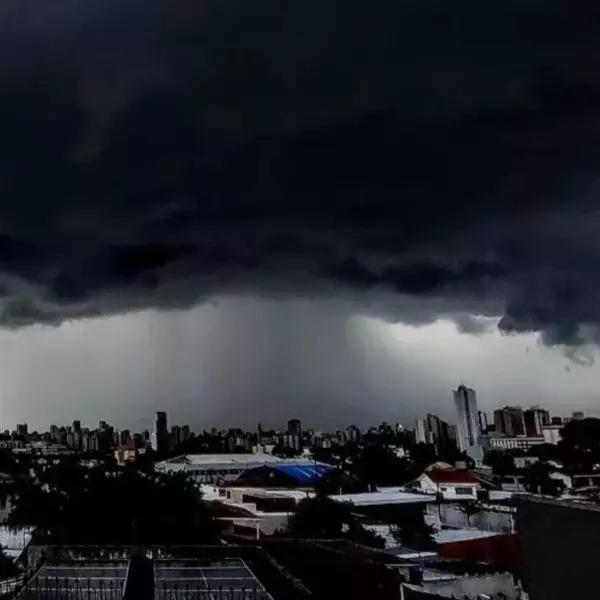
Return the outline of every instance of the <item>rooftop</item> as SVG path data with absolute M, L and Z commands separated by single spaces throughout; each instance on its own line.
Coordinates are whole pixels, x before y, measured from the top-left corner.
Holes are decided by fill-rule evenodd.
M 463 484 L 477 484 L 480 482 L 476 478 L 467 471 L 433 470 L 425 473 L 434 483 L 442 484 L 443 483 L 450 484 L 454 483 Z
M 488 531 L 476 529 L 446 529 L 438 532 L 434 535 L 435 541 L 440 544 L 459 542 L 481 539 L 503 535 L 501 532 Z
M 178 456 L 164 461 L 160 464 L 214 465 L 233 464 L 243 466 L 249 464 L 261 463 L 268 464 L 274 464 L 286 462 L 286 460 L 272 455 L 261 453 L 255 454 L 190 454 Z
M 429 503 L 435 501 L 435 498 L 423 494 L 409 493 L 400 491 L 388 490 L 384 491 L 337 495 L 331 495 L 330 498 L 338 502 L 347 502 L 357 506 L 389 505 L 394 504 Z

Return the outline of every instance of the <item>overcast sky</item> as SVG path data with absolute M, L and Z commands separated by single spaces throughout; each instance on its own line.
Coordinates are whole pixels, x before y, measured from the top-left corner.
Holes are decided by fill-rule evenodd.
M 541 346 L 535 334 L 502 335 L 495 326 L 478 335 L 460 333 L 453 322 L 445 320 L 417 327 L 362 316 L 345 302 L 303 299 L 279 301 L 244 298 L 224 298 L 189 310 L 170 312 L 144 311 L 135 314 L 69 322 L 57 328 L 37 326 L 0 334 L 1 422 L 7 426 L 24 420 L 37 429 L 79 418 L 89 426 L 104 418 L 122 427 L 151 428 L 153 411 L 167 409 L 171 421 L 191 424 L 195 429 L 236 426 L 254 428 L 260 419 L 264 427 L 283 427 L 289 417 L 300 416 L 307 427 L 336 428 L 353 423 L 363 426 L 387 420 L 413 427 L 415 418 L 431 411 L 451 421 L 455 418 L 451 392 L 462 380 L 477 389 L 480 408 L 489 412 L 502 404 L 543 405 L 559 416 L 578 410 L 600 414 L 597 388 L 600 366 L 580 367 L 567 360 L 559 349 Z
M 446 414 L 452 387 L 462 380 L 478 389 L 482 405 L 541 402 L 565 412 L 596 407 L 596 347 L 600 338 L 600 213 L 598 209 L 600 149 L 600 6 L 580 1 L 575 11 L 559 0 L 445 1 L 437 0 L 306 0 L 299 2 L 232 0 L 4 0 L 0 5 L 0 309 L 2 418 L 10 428 L 17 419 L 41 426 L 57 420 L 107 418 L 136 427 L 158 407 L 195 425 L 278 424 L 294 413 L 313 425 L 412 419 L 427 409 Z

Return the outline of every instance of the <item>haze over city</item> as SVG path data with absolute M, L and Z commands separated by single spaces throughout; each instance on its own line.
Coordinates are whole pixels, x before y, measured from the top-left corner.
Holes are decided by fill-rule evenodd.
M 488 411 L 511 402 L 526 406 L 542 404 L 558 416 L 578 410 L 596 414 L 598 366 L 580 367 L 565 358 L 561 350 L 540 345 L 535 334 L 513 336 L 501 335 L 493 324 L 485 334 L 461 334 L 450 320 L 417 327 L 390 323 L 379 318 L 362 316 L 346 303 L 311 299 L 282 301 L 226 298 L 188 310 L 169 312 L 146 311 L 134 314 L 68 322 L 58 327 L 36 326 L 0 334 L 2 392 L 0 419 L 8 428 L 25 421 L 34 429 L 46 430 L 51 423 L 69 422 L 75 417 L 92 426 L 103 419 L 138 430 L 151 427 L 152 415 L 157 408 L 167 410 L 174 422 L 188 422 L 196 429 L 237 426 L 254 429 L 258 420 L 268 426 L 281 427 L 290 416 L 300 416 L 308 427 L 337 428 L 353 423 L 363 426 L 386 420 L 412 426 L 415 419 L 430 411 L 452 420 L 454 413 L 451 392 L 461 380 L 478 389 L 480 408 Z

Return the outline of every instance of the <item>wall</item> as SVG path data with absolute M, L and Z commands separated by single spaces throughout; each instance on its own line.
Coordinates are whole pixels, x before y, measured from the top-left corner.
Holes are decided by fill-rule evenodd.
M 484 563 L 499 571 L 508 571 L 522 578 L 524 571 L 522 554 L 518 536 L 514 534 L 504 534 L 489 537 L 449 543 L 438 544 L 437 551 L 442 558 L 450 560 L 459 560 L 471 563 Z
M 445 597 L 467 598 L 475 600 L 483 594 L 486 594 L 494 598 L 501 594 L 508 600 L 517 600 L 519 593 L 515 585 L 513 577 L 508 573 L 501 573 L 499 574 L 463 577 L 450 581 L 436 581 L 429 582 L 425 581 L 421 586 L 423 591 Z
M 447 483 L 438 485 L 425 476 L 420 479 L 420 486 L 421 490 L 427 493 L 434 494 L 441 493 L 445 500 L 477 500 L 477 490 L 479 486 L 475 484 L 460 484 L 456 485 Z M 473 492 L 471 495 L 456 495 L 456 487 L 468 487 L 472 488 Z M 445 487 L 445 490 L 440 489 Z
M 519 503 L 517 515 L 517 526 L 520 532 L 526 570 L 526 587 L 530 594 L 531 600 L 597 600 L 599 596 L 599 573 L 598 548 L 600 548 L 600 507 L 594 506 L 575 505 L 565 502 L 546 500 L 524 499 Z
M 427 521 L 435 526 L 439 529 L 441 525 L 448 527 L 459 528 L 474 528 L 487 531 L 508 532 L 514 531 L 514 517 L 511 513 L 506 513 L 489 510 L 483 510 L 467 518 L 466 514 L 460 510 L 460 506 L 455 503 L 451 504 L 443 504 L 437 505 L 427 505 Z

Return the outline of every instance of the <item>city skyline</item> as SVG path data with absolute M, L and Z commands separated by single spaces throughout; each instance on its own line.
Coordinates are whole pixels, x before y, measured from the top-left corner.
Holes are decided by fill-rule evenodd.
M 228 427 L 233 413 L 239 426 L 252 426 L 258 418 L 282 423 L 292 413 L 323 426 L 336 426 L 339 414 L 350 410 L 359 424 L 385 420 L 413 421 L 422 411 L 450 415 L 449 391 L 462 380 L 478 390 L 482 408 L 506 405 L 505 397 L 515 397 L 525 406 L 543 404 L 566 415 L 579 408 L 590 415 L 598 410 L 597 380 L 600 370 L 597 364 L 586 368 L 571 364 L 559 350 L 538 345 L 535 335 L 502 336 L 493 330 L 476 336 L 459 333 L 449 321 L 415 328 L 341 313 L 322 321 L 323 307 L 301 302 L 269 305 L 229 300 L 217 307 L 205 304 L 191 312 L 141 313 L 101 320 L 75 321 L 56 328 L 37 327 L 12 332 L 0 331 L 0 383 L 0 422 L 26 421 L 42 427 L 57 417 L 66 422 L 75 414 L 94 422 L 107 417 L 135 429 L 151 428 L 152 411 L 162 407 L 179 420 L 201 428 L 206 423 Z M 279 327 L 279 343 L 270 346 L 272 327 L 285 320 L 301 325 L 284 334 Z M 332 366 L 330 356 L 338 357 Z
M 600 81 L 594 58 L 600 45 L 596 19 L 573 14 L 559 3 L 514 3 L 497 14 L 470 0 L 457 6 L 383 0 L 375 11 L 355 1 L 330 0 L 278 7 L 241 0 L 209 0 L 166 7 L 160 0 L 4 1 L 0 9 L 0 39 L 13 41 L 0 82 L 3 170 L 0 186 L 0 419 L 45 423 L 77 412 L 96 421 L 101 413 L 132 428 L 151 425 L 136 420 L 160 407 L 193 423 L 226 424 L 233 413 L 244 427 L 260 418 L 281 422 L 290 412 L 329 426 L 342 413 L 353 413 L 357 422 L 413 419 L 417 410 L 444 411 L 448 389 L 463 379 L 479 390 L 481 406 L 501 404 L 503 395 L 558 408 L 567 402 L 588 412 L 598 403 L 600 321 L 599 224 L 596 195 Z M 564 24 L 559 48 L 552 42 Z
M 544 425 L 551 425 L 551 421 L 556 419 L 565 423 L 572 419 L 599 418 L 596 414 L 577 410 L 570 412 L 553 413 L 542 406 L 499 406 L 488 412 L 477 408 L 476 391 L 461 384 L 451 392 L 454 403 L 454 409 L 447 422 L 438 415 L 430 412 L 421 414 L 411 422 L 390 421 L 386 420 L 364 424 L 353 422 L 344 423 L 340 421 L 337 427 L 326 429 L 313 424 L 308 424 L 298 417 L 291 416 L 281 423 L 257 422 L 255 427 L 246 428 L 231 424 L 221 427 L 211 425 L 195 428 L 185 421 L 172 420 L 166 411 L 156 411 L 150 416 L 146 417 L 153 425 L 148 428 L 135 430 L 105 418 L 94 423 L 75 418 L 70 422 L 61 423 L 55 422 L 39 428 L 31 427 L 28 422 L 16 422 L 13 427 L 0 428 L 0 433 L 23 436 L 49 433 L 53 435 L 60 430 L 64 432 L 83 431 L 91 432 L 108 427 L 115 432 L 146 434 L 154 450 L 158 448 L 156 434 L 169 434 L 175 429 L 185 429 L 189 432 L 198 433 L 214 431 L 220 433 L 237 430 L 257 433 L 275 431 L 292 433 L 300 435 L 304 431 L 331 433 L 355 428 L 359 431 L 366 431 L 385 425 L 394 428 L 400 427 L 402 431 L 413 432 L 416 442 L 438 445 L 440 440 L 440 427 L 449 426 L 454 431 L 442 433 L 444 439 L 452 439 L 459 448 L 461 444 L 461 435 L 469 437 L 469 442 L 463 442 L 463 449 L 477 444 L 477 437 L 486 434 L 486 429 L 480 426 L 482 418 L 497 435 L 508 437 L 519 436 L 541 436 L 541 430 Z M 461 431 L 460 420 L 466 417 L 459 406 L 466 400 L 457 400 L 457 394 L 462 388 L 466 389 L 469 394 L 473 393 L 473 405 L 477 413 L 477 425 L 470 437 L 465 430 Z M 513 413 L 516 411 L 521 412 L 522 430 L 507 429 L 498 420 L 497 414 L 506 412 Z

